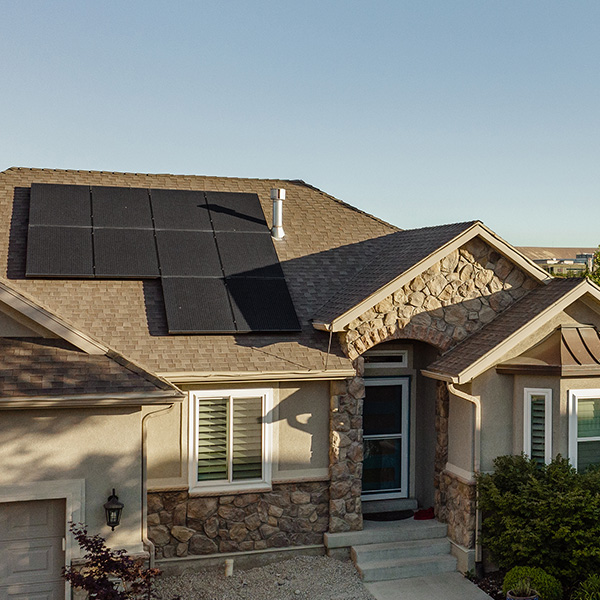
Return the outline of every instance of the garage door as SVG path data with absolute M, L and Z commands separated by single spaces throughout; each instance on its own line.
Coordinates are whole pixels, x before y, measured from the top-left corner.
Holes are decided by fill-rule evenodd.
M 62 568 L 65 563 L 65 554 L 63 550 L 63 539 L 65 535 L 65 500 L 43 500 L 22 502 L 0 503 L 0 600 L 65 600 L 65 583 L 61 576 Z

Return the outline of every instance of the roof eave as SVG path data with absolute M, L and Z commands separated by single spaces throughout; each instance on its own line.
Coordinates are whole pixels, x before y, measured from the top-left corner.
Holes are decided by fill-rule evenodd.
M 496 361 L 524 338 L 532 333 L 565 308 L 588 293 L 600 303 L 600 288 L 585 278 L 580 284 L 570 290 L 559 299 L 524 325 L 503 341 L 459 373 L 455 375 L 458 384 L 467 383 L 471 381 L 489 368 L 493 367 Z
M 349 323 L 395 291 L 438 262 L 449 253 L 459 248 L 478 235 L 496 250 L 508 258 L 534 279 L 539 282 L 546 282 L 552 279 L 551 275 L 498 236 L 482 223 L 478 221 L 447 243 L 378 290 L 350 309 L 327 323 L 319 320 L 313 321 L 313 327 L 318 330 L 339 332 L 343 330 Z

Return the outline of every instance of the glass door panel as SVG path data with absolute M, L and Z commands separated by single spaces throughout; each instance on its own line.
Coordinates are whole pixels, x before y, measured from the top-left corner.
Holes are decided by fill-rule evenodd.
M 408 397 L 408 378 L 381 378 L 365 378 L 366 389 L 363 413 L 364 445 L 363 480 L 363 498 L 367 499 L 408 497 Z

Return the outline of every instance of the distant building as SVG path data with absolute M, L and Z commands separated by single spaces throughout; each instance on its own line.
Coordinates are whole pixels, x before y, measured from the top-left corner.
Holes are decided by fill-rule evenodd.
M 595 248 L 544 247 L 519 247 L 518 249 L 526 256 L 551 274 L 562 276 L 580 276 L 587 270 L 592 270 L 594 253 L 599 249 Z

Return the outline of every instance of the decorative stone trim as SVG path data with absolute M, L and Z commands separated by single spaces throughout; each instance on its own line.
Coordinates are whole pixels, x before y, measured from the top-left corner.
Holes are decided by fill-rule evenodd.
M 361 501 L 363 458 L 362 417 L 365 389 L 363 377 L 364 367 L 364 359 L 360 358 L 355 361 L 357 376 L 347 380 L 331 382 L 330 427 L 330 474 L 329 531 L 333 533 L 345 531 L 362 530 L 363 526 Z
M 157 558 L 166 558 L 227 552 L 244 551 L 323 543 L 323 533 L 327 531 L 329 524 L 329 482 L 306 482 L 289 484 L 274 484 L 271 492 L 203 497 L 190 497 L 187 491 L 177 492 L 153 492 L 148 494 L 148 535 L 155 545 Z
M 448 536 L 451 540 L 464 547 L 470 549 L 475 548 L 476 518 L 476 484 L 472 482 L 466 482 L 452 472 L 445 470 L 440 474 L 439 488 L 436 492 L 436 504 L 439 491 L 439 499 L 443 507 L 442 514 L 436 514 L 439 520 L 448 524 Z
M 453 252 L 351 322 L 340 335 L 341 344 L 348 356 L 353 360 L 377 344 L 394 339 L 412 339 L 426 342 L 444 351 L 455 345 L 491 321 L 501 312 L 532 289 L 538 286 L 537 282 L 479 238 L 475 238 Z

